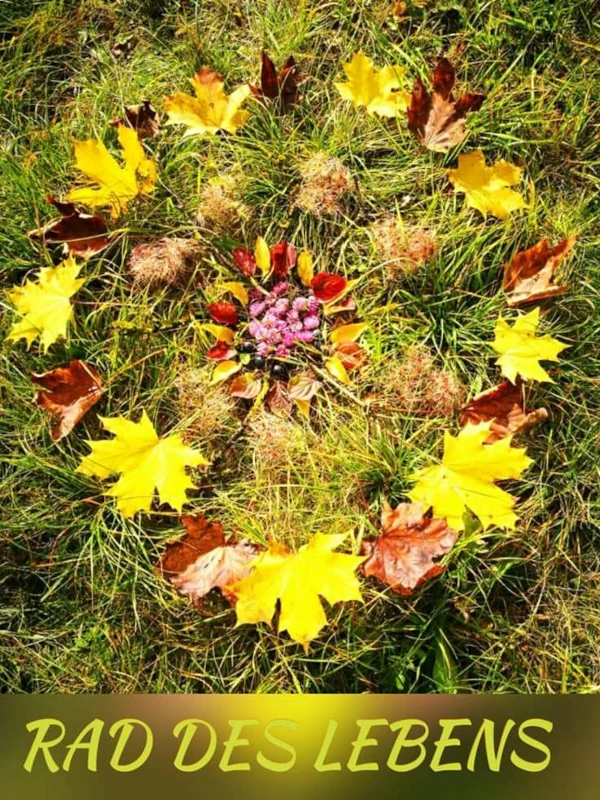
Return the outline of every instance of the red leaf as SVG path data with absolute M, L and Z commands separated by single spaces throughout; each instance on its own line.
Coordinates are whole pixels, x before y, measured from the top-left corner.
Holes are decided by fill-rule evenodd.
M 245 275 L 249 277 L 253 276 L 255 274 L 257 266 L 255 258 L 251 252 L 244 248 L 238 248 L 233 250 L 232 255 L 235 263 L 239 270 Z
M 46 200 L 59 211 L 61 217 L 51 221 L 42 227 L 31 231 L 27 234 L 30 238 L 40 240 L 45 244 L 64 244 L 69 253 L 83 258 L 87 258 L 105 248 L 110 243 L 110 238 L 107 234 L 107 227 L 103 218 L 99 216 L 80 213 L 73 204 L 60 202 L 49 196 Z
M 228 343 L 224 341 L 217 341 L 216 344 L 209 349 L 206 354 L 208 358 L 215 360 L 225 360 L 231 357 L 234 352 Z
M 45 391 L 38 391 L 35 396 L 35 402 L 53 416 L 58 418 L 58 422 L 52 428 L 52 440 L 58 441 L 68 434 L 105 392 L 101 377 L 95 368 L 79 360 L 71 360 L 67 366 L 55 368 L 44 374 L 32 374 L 32 381 L 42 387 Z
M 290 270 L 295 266 L 296 260 L 296 252 L 294 246 L 284 241 L 281 241 L 273 246 L 270 251 L 270 258 L 274 277 L 279 278 L 283 278 L 287 276 Z
M 310 283 L 315 296 L 319 301 L 326 303 L 332 301 L 344 291 L 347 285 L 347 280 L 342 276 L 321 272 L 314 276 Z
M 236 307 L 232 302 L 226 301 L 221 301 L 206 305 L 208 312 L 213 320 L 218 323 L 224 325 L 236 325 L 238 321 L 238 317 Z
M 261 53 L 261 89 L 262 95 L 272 100 L 276 100 L 279 95 L 279 81 L 277 72 L 274 64 L 264 49 Z
M 293 56 L 289 57 L 282 68 L 278 73 L 274 64 L 264 49 L 261 54 L 261 88 L 250 87 L 255 96 L 267 98 L 275 103 L 278 111 L 285 114 L 290 107 L 298 102 L 298 71 Z

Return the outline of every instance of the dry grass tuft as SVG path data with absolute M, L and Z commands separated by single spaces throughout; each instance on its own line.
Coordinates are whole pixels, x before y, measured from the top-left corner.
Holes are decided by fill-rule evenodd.
M 389 363 L 387 368 L 378 377 L 374 395 L 377 399 L 377 404 L 392 407 L 396 412 L 431 417 L 450 417 L 460 408 L 466 397 L 466 390 L 454 374 L 447 370 L 436 367 L 433 356 L 427 348 L 420 344 L 407 349 L 402 359 Z
M 248 207 L 241 201 L 240 182 L 240 176 L 227 175 L 211 179 L 204 187 L 201 193 L 200 203 L 198 208 L 197 219 L 200 226 L 208 230 L 218 233 L 228 232 L 239 227 L 242 221 L 249 216 Z
M 189 367 L 183 370 L 175 381 L 177 392 L 176 404 L 178 413 L 187 422 L 186 435 L 190 442 L 205 448 L 214 445 L 224 433 L 229 431 L 238 425 L 235 399 L 231 397 L 227 389 L 221 385 L 210 386 L 210 374 L 208 369 Z
M 391 278 L 395 279 L 403 275 L 414 272 L 423 264 L 430 260 L 436 252 L 436 241 L 430 231 L 419 227 L 403 227 L 397 218 L 392 215 L 387 215 L 374 224 L 371 229 L 371 235 L 375 245 L 378 257 L 382 264 L 387 270 Z
M 350 172 L 339 159 L 322 153 L 318 153 L 303 163 L 300 169 L 302 181 L 296 200 L 296 205 L 303 210 L 319 218 L 339 214 L 342 210 L 344 196 L 354 188 L 354 182 Z
M 132 249 L 128 263 L 129 271 L 135 283 L 145 286 L 168 285 L 178 285 L 183 283 L 192 273 L 198 261 L 203 249 L 200 243 L 191 239 L 165 237 L 157 241 L 139 244 Z

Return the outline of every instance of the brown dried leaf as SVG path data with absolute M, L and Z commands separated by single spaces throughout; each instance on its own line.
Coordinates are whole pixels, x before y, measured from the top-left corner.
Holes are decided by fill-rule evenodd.
M 79 212 L 73 203 L 57 201 L 50 195 L 46 201 L 54 206 L 62 216 L 52 220 L 42 227 L 28 232 L 28 238 L 42 241 L 45 245 L 52 244 L 63 244 L 66 252 L 81 258 L 88 258 L 106 247 L 110 241 L 107 226 L 103 218 L 97 215 L 91 215 Z
M 270 388 L 265 397 L 265 405 L 271 413 L 276 414 L 283 417 L 287 417 L 291 415 L 294 407 L 292 399 L 291 399 L 287 388 L 282 381 L 275 381 Z
M 417 78 L 412 94 L 410 106 L 407 110 L 408 120 L 408 128 L 423 145 L 432 151 L 445 152 L 462 141 L 466 137 L 465 118 L 468 112 L 479 110 L 487 95 L 481 94 L 466 94 L 454 101 L 452 91 L 455 81 L 455 71 L 449 60 L 441 57 L 433 73 L 432 87 L 433 93 L 429 93 L 421 80 Z
M 196 605 L 213 588 L 219 588 L 227 599 L 232 600 L 228 587 L 247 576 L 249 572 L 248 565 L 256 556 L 258 552 L 257 546 L 245 540 L 235 543 L 226 540 L 220 522 L 212 523 L 200 515 L 181 517 L 188 533 L 181 541 L 169 545 L 160 563 L 161 572 L 168 577 L 180 593 L 189 595 Z
M 298 102 L 298 84 L 299 76 L 293 55 L 289 57 L 282 68 L 278 72 L 273 62 L 265 51 L 261 52 L 261 85 L 260 89 L 251 85 L 250 88 L 255 96 L 267 98 L 275 102 L 277 110 L 281 113 L 286 113 L 290 107 Z
M 365 540 L 362 544 L 362 554 L 369 556 L 361 568 L 366 576 L 373 576 L 390 585 L 393 591 L 401 595 L 409 595 L 425 581 L 442 573 L 444 568 L 433 560 L 449 552 L 456 542 L 458 535 L 457 531 L 450 529 L 444 519 L 431 519 L 423 516 L 423 506 L 419 503 L 402 503 L 394 510 L 386 503 L 382 512 L 382 527 L 381 534 L 377 539 Z
M 51 429 L 52 440 L 58 441 L 65 437 L 99 399 L 104 392 L 101 376 L 94 367 L 79 360 L 71 360 L 67 366 L 59 366 L 46 373 L 40 374 L 33 373 L 31 377 L 33 382 L 43 387 L 43 390 L 37 391 L 34 399 L 36 403 L 59 420 Z
M 511 307 L 556 296 L 568 291 L 568 287 L 557 285 L 553 283 L 554 272 L 564 257 L 568 254 L 575 244 L 577 237 L 573 236 L 560 241 L 555 247 L 550 247 L 548 240 L 544 239 L 533 246 L 517 254 L 505 267 L 503 288 L 507 295 L 507 303 Z
M 471 400 L 460 412 L 460 421 L 463 426 L 469 423 L 476 424 L 493 420 L 490 435 L 486 440 L 485 444 L 491 444 L 505 437 L 519 433 L 547 419 L 548 413 L 543 407 L 531 412 L 525 409 L 522 386 L 519 381 L 515 386 L 508 379 L 498 385 L 481 393 Z
M 309 401 L 316 395 L 322 383 L 316 379 L 314 374 L 310 371 L 304 371 L 293 376 L 288 383 L 288 393 L 290 398 L 294 400 Z
M 111 120 L 110 123 L 114 128 L 120 125 L 127 125 L 137 131 L 138 135 L 141 139 L 146 138 L 153 138 L 157 137 L 160 131 L 160 119 L 158 113 L 148 100 L 143 100 L 141 104 L 125 107 L 125 114 L 124 118 Z

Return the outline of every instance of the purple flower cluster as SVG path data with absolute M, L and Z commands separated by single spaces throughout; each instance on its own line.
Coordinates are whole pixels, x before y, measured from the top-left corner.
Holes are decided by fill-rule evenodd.
M 312 344 L 320 324 L 319 315 L 319 302 L 313 295 L 296 297 L 292 300 L 288 297 L 291 287 L 288 282 L 283 281 L 276 284 L 268 295 L 253 289 L 250 294 L 251 302 L 249 308 L 250 320 L 248 328 L 249 335 L 256 341 L 256 354 L 265 357 L 272 354 L 284 358 L 297 343 Z

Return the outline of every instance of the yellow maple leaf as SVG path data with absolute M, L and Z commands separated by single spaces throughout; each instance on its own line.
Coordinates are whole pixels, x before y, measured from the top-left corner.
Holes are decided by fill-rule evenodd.
M 455 530 L 465 530 L 463 515 L 467 508 L 480 520 L 484 529 L 494 525 L 511 529 L 515 528 L 516 516 L 513 510 L 515 498 L 495 485 L 493 481 L 518 478 L 532 462 L 524 449 L 511 447 L 512 436 L 508 436 L 491 444 L 484 444 L 491 431 L 492 420 L 476 424 L 467 424 L 455 438 L 447 430 L 444 435 L 444 453 L 441 463 L 417 471 L 412 477 L 419 480 L 409 495 L 413 502 L 422 502 L 425 508 L 433 508 L 433 517 L 446 519 L 449 526 Z
M 69 201 L 91 207 L 109 207 L 111 217 L 115 219 L 128 208 L 131 201 L 139 195 L 150 194 L 155 190 L 157 171 L 155 162 L 147 157 L 136 131 L 130 127 L 118 125 L 118 139 L 122 152 L 124 166 L 120 166 L 116 159 L 109 153 L 104 143 L 99 140 L 74 141 L 76 162 L 75 166 L 97 186 L 73 188 L 66 197 Z
M 70 257 L 56 267 L 40 269 L 37 282 L 27 281 L 23 287 L 14 287 L 7 295 L 22 318 L 12 326 L 7 338 L 14 341 L 25 338 L 28 348 L 39 335 L 44 352 L 61 337 L 66 337 L 67 325 L 73 318 L 73 309 L 70 299 L 86 280 L 77 278 L 82 266 Z
M 353 55 L 351 61 L 342 65 L 348 79 L 348 82 L 336 82 L 335 86 L 343 98 L 352 102 L 354 107 L 364 106 L 370 115 L 376 114 L 385 117 L 394 117 L 406 110 L 410 102 L 410 95 L 403 89 L 401 83 L 404 72 L 403 68 L 398 66 L 386 66 L 380 69 L 376 68 L 372 59 L 368 57 L 362 51 Z
M 186 126 L 185 137 L 193 135 L 209 133 L 214 134 L 221 130 L 230 133 L 235 133 L 239 127 L 243 126 L 249 117 L 249 112 L 240 107 L 252 92 L 246 83 L 234 90 L 228 97 L 224 90 L 224 83 L 218 75 L 207 67 L 202 67 L 191 80 L 195 93 L 195 97 L 179 92 L 165 99 L 165 107 L 168 117 L 168 124 L 182 124 Z
M 209 463 L 198 451 L 184 444 L 180 435 L 176 434 L 160 439 L 144 410 L 139 422 L 135 423 L 122 417 L 109 418 L 99 417 L 105 429 L 116 436 L 113 440 L 87 441 L 91 449 L 90 454 L 83 458 L 76 471 L 85 475 L 98 477 L 104 479 L 120 472 L 120 478 L 105 494 L 117 497 L 117 507 L 125 517 L 131 517 L 137 510 L 149 511 L 156 488 L 160 502 L 167 503 L 180 512 L 186 500 L 186 491 L 195 486 L 185 471 L 185 467 L 205 466 Z
M 536 336 L 537 327 L 539 323 L 540 309 L 535 307 L 531 312 L 519 316 L 512 327 L 503 318 L 499 318 L 495 327 L 495 338 L 491 346 L 501 355 L 496 362 L 501 368 L 502 374 L 514 384 L 518 374 L 524 379 L 536 380 L 542 382 L 553 382 L 552 379 L 540 364 L 540 360 L 558 361 L 558 354 L 569 347 L 548 335 Z
M 501 219 L 506 219 L 512 211 L 526 207 L 527 203 L 520 193 L 507 187 L 520 183 L 523 170 L 503 160 L 491 166 L 486 165 L 484 156 L 481 150 L 458 155 L 458 168 L 449 170 L 447 174 L 456 192 L 466 194 L 466 206 L 479 210 L 485 217 L 489 213 Z
M 319 597 L 320 595 L 330 604 L 340 601 L 355 600 L 363 601 L 355 570 L 365 557 L 331 552 L 343 543 L 347 535 L 333 535 L 317 534 L 294 554 L 280 544 L 274 544 L 254 562 L 253 572 L 246 578 L 228 588 L 236 597 L 237 624 L 265 622 L 271 624 L 278 598 L 282 604 L 278 630 L 288 632 L 291 638 L 306 647 L 317 635 L 328 622 Z

